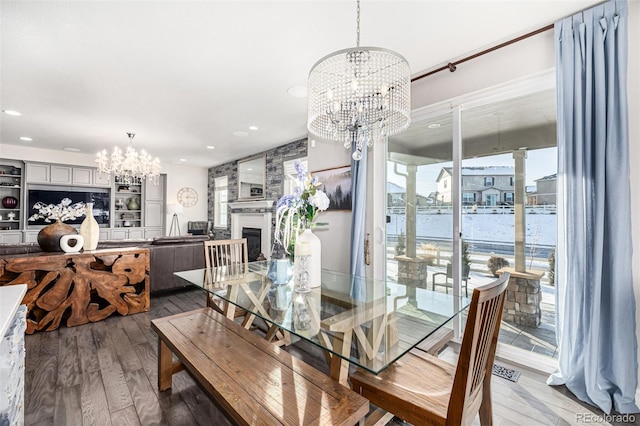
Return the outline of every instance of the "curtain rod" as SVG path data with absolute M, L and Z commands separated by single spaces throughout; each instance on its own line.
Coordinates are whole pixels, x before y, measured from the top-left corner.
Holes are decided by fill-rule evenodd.
M 550 30 L 554 28 L 554 24 L 550 24 L 546 26 L 520 36 L 497 45 L 454 62 L 451 62 L 446 65 L 412 78 L 410 82 L 413 82 L 423 78 L 447 69 L 454 73 L 457 65 L 483 55 L 520 41 L 546 31 Z

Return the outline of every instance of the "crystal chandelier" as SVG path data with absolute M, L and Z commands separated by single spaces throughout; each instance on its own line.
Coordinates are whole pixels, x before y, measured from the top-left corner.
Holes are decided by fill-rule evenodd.
M 342 50 L 332 53 L 318 61 L 311 69 L 308 82 L 308 130 L 319 137 L 344 143 L 345 148 L 356 146 L 352 156 L 355 161 L 361 160 L 363 148 L 372 146 L 374 140 L 397 134 L 406 129 L 411 122 L 410 99 L 410 68 L 405 58 L 390 50 L 373 47 L 360 47 L 360 0 L 357 1 L 356 47 Z
M 126 184 L 131 184 L 138 183 L 142 180 L 150 180 L 156 184 L 159 182 L 159 177 L 161 169 L 159 158 L 154 159 L 142 149 L 139 154 L 133 147 L 132 143 L 135 133 L 127 133 L 130 143 L 126 150 L 125 154 L 117 147 L 115 147 L 110 157 L 105 149 L 97 154 L 98 170 L 102 173 L 111 174 L 115 175 L 118 182 Z

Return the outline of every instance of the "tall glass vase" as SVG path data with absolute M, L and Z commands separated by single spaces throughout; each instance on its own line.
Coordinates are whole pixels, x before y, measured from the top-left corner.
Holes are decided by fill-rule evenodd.
M 97 248 L 99 237 L 99 226 L 97 222 L 92 213 L 93 203 L 86 203 L 86 217 L 80 226 L 80 235 L 84 238 L 83 250 L 94 250 Z
M 296 285 L 299 285 L 300 276 L 304 273 L 301 270 L 301 262 L 303 257 L 306 264 L 306 272 L 308 272 L 308 286 L 311 288 L 320 287 L 321 283 L 321 240 L 311 230 L 308 225 L 303 232 L 296 237 L 295 256 L 294 278 L 296 281 Z M 309 256 L 299 256 L 301 248 L 306 255 L 307 252 Z

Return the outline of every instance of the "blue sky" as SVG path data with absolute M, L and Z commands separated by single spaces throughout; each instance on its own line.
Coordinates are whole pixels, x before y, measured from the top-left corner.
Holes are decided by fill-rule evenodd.
M 526 185 L 531 186 L 535 185 L 535 180 L 545 176 L 553 174 L 557 172 L 557 147 L 528 151 L 525 168 L 526 166 Z M 420 166 L 417 175 L 417 192 L 424 195 L 436 190 L 436 185 L 435 181 L 442 167 L 450 167 L 452 163 L 449 162 L 436 165 L 426 166 Z M 514 162 L 512 154 L 503 154 L 501 155 L 489 156 L 471 159 L 463 161 L 463 166 L 514 166 Z M 387 173 L 387 179 L 395 184 L 405 187 L 404 177 L 395 175 L 393 171 L 393 167 L 389 167 Z M 404 172 L 404 167 L 400 165 L 399 170 Z

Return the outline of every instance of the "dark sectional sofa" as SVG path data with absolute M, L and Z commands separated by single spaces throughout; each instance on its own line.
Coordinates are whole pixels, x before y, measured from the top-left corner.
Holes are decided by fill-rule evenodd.
M 118 240 L 100 241 L 98 249 L 125 247 L 138 247 L 150 249 L 150 289 L 152 293 L 177 289 L 188 285 L 173 275 L 174 272 L 205 268 L 203 241 L 209 240 L 208 235 L 198 236 L 158 237 L 151 240 Z M 40 246 L 36 243 L 22 243 L 20 244 L 0 244 L 0 257 L 19 255 L 41 252 Z

